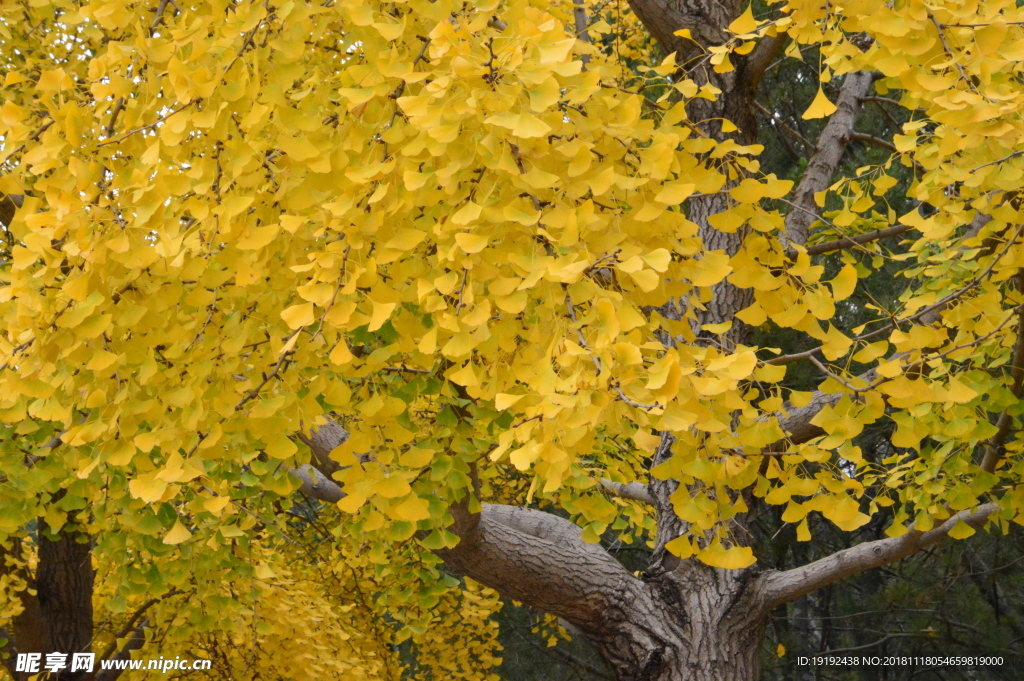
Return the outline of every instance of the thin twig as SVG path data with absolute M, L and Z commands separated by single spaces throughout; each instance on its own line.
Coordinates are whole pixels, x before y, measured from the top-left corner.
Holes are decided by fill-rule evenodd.
M 119 97 L 115 103 L 107 127 L 106 125 L 105 136 L 108 138 L 112 137 L 114 131 L 117 118 L 123 109 L 124 107 L 125 101 L 123 97 Z
M 185 353 L 200 339 L 208 326 L 217 310 L 216 309 L 216 305 L 219 288 L 214 288 L 214 297 L 209 307 L 209 313 L 202 327 L 193 339 L 184 350 Z
M 51 118 L 38 128 L 27 140 L 16 147 L 9 153 L 0 160 L 0 163 L 5 162 L 16 154 L 24 150 L 28 143 L 37 141 L 43 133 L 53 125 L 54 120 Z
M 177 109 L 173 110 L 167 114 L 158 118 L 157 120 L 151 123 L 132 130 L 116 139 L 108 139 L 96 145 L 98 148 L 106 145 L 118 143 L 129 137 L 139 133 L 153 128 L 164 122 L 171 117 L 191 106 L 199 102 L 200 98 L 194 98 Z
M 1020 226 L 1012 239 L 1008 241 L 1006 245 L 989 266 L 960 289 L 946 296 L 939 301 L 922 309 L 910 317 L 898 320 L 894 319 L 878 329 L 858 336 L 852 339 L 852 342 L 860 342 L 874 338 L 894 328 L 898 328 L 899 323 L 915 323 L 926 315 L 945 306 L 964 295 L 980 284 L 987 277 L 1002 258 L 1016 242 L 1024 229 L 1024 225 Z M 805 351 L 782 356 L 764 361 L 765 364 L 777 365 L 808 358 L 822 351 L 822 345 Z
M 809 358 L 812 363 L 827 377 L 837 381 L 845 387 L 855 393 L 860 391 L 842 378 L 834 373 L 814 356 L 812 354 Z
M 792 128 L 757 101 L 752 101 L 753 105 L 765 115 L 770 117 L 781 126 L 783 130 L 792 136 L 808 148 L 812 152 L 816 150 L 816 146 L 808 140 L 801 134 Z
M 399 373 L 430 374 L 431 371 L 423 369 L 412 368 L 401 366 L 387 366 L 382 368 L 382 371 L 395 373 Z
M 868 134 L 856 132 L 851 132 L 849 135 L 849 140 L 858 141 L 869 143 L 879 147 L 890 151 L 894 153 L 899 153 L 897 148 L 891 143 L 885 140 Z
M 245 404 L 255 398 L 267 383 L 278 376 L 282 366 L 287 359 L 296 351 L 293 347 L 292 349 L 285 352 L 281 356 L 270 373 L 263 376 L 263 380 L 235 405 L 234 411 L 240 411 Z M 302 331 L 301 327 L 295 330 L 285 341 L 285 346 L 297 335 Z
M 935 27 L 937 31 L 945 53 L 949 60 L 955 64 L 960 74 L 962 80 L 966 82 L 971 89 L 974 89 L 973 83 L 967 75 L 963 66 L 955 57 L 943 31 L 942 26 L 938 21 L 933 14 L 929 12 L 928 15 Z

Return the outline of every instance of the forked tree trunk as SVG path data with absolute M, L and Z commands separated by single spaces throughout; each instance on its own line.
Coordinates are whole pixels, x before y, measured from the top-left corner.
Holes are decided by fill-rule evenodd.
M 624 614 L 625 620 L 614 623 L 613 630 L 584 632 L 616 674 L 618 681 L 756 681 L 759 677 L 759 658 L 765 634 L 765 617 L 759 608 L 751 608 L 741 582 L 732 581 L 726 571 L 695 567 L 683 578 L 668 572 L 644 582 L 651 594 L 650 600 L 640 600 Z

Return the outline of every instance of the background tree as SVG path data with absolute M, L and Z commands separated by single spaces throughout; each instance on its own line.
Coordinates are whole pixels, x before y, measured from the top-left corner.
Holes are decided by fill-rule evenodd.
M 324 590 L 352 598 L 372 575 L 373 590 L 352 615 L 386 625 L 357 648 L 377 675 L 460 669 L 469 677 L 491 674 L 493 637 L 452 614 L 464 606 L 482 623 L 495 608 L 492 594 L 441 575 L 451 570 L 564 621 L 592 643 L 618 679 L 754 679 L 772 611 L 807 594 L 992 524 L 1004 531 L 1021 518 L 1021 444 L 1014 436 L 1024 374 L 1020 223 L 1019 10 L 1010 2 L 787 4 L 758 9 L 736 2 L 635 0 L 629 8 L 546 3 L 346 2 L 33 4 L 4 6 L 3 194 L 6 248 L 0 289 L 4 495 L 0 531 L 7 537 L 12 649 L 89 647 L 95 620 L 93 563 L 102 566 L 115 614 L 132 598 L 231 592 L 217 622 L 198 605 L 166 621 L 186 630 L 236 631 L 252 598 L 234 590 L 238 579 L 269 581 L 291 564 Z M 818 515 L 845 533 L 875 525 L 884 535 L 785 569 L 765 550 L 781 530 L 824 547 Z M 802 56 L 816 94 L 789 111 L 759 96 L 767 72 Z M 758 118 L 809 148 L 803 172 L 772 173 L 759 159 Z M 883 105 L 901 131 L 888 140 L 855 128 L 864 100 Z M 623 545 L 649 541 L 650 562 L 635 572 L 598 543 L 607 532 Z M 156 626 L 133 614 L 110 654 L 159 640 Z M 890 152 L 835 178 L 851 141 Z M 872 269 L 907 281 L 900 294 L 870 301 Z M 319 523 L 327 530 L 315 553 L 299 561 L 290 546 L 306 546 Z M 320 561 L 348 568 L 348 576 L 315 579 Z M 825 123 L 811 143 L 793 112 Z M 791 352 L 755 341 L 754 330 L 786 341 Z M 284 523 L 297 512 L 304 537 L 295 540 Z

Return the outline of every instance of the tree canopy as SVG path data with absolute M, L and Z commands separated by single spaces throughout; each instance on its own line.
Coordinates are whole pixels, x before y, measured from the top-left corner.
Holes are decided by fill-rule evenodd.
M 626 3 L 416 0 L 72 2 L 41 0 L 0 6 L 2 246 L 0 250 L 0 542 L 6 547 L 3 616 L 23 619 L 49 543 L 97 564 L 81 620 L 126 617 L 142 608 L 164 613 L 103 634 L 113 650 L 159 636 L 165 649 L 228 635 L 310 641 L 299 662 L 268 649 L 256 660 L 224 656 L 228 666 L 320 664 L 340 678 L 397 678 L 398 674 L 494 677 L 496 591 L 587 628 L 609 602 L 595 583 L 630 592 L 639 581 L 599 546 L 602 538 L 649 545 L 662 570 L 697 565 L 761 584 L 756 608 L 767 608 L 950 538 L 1024 523 L 1024 441 L 1017 438 L 1024 381 L 1024 224 L 1019 188 L 1024 167 L 1023 15 L 1014 2 L 945 0 L 744 3 L 648 0 Z M 803 59 L 818 82 L 800 118 L 823 123 L 806 169 L 785 179 L 763 167 L 753 98 L 768 68 Z M 821 516 L 846 533 L 884 516 L 889 537 L 787 571 L 761 572 L 751 534 L 758 510 L 773 507 L 801 541 L 814 541 L 808 519 Z M 902 118 L 880 161 L 839 173 L 857 113 L 868 98 L 884 99 Z M 900 290 L 889 300 L 850 303 L 882 269 Z M 882 424 L 889 447 L 865 452 L 861 435 Z M 770 345 L 782 332 L 797 349 Z M 66 645 L 89 645 L 83 628 Z

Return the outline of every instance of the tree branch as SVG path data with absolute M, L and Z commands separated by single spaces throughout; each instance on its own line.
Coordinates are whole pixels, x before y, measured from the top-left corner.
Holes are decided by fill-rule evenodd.
M 299 490 L 303 495 L 329 503 L 336 503 L 346 496 L 342 489 L 335 483 L 329 479 L 317 467 L 307 464 L 297 468 L 290 468 L 291 474 L 303 482 Z
M 137 626 L 130 630 L 129 636 L 123 647 L 112 659 L 114 661 L 122 661 L 131 659 L 131 652 L 140 649 L 145 643 L 145 627 L 150 623 L 147 618 Z M 114 681 L 120 677 L 125 668 L 109 668 L 99 671 L 95 678 L 95 681 Z
M 954 515 L 938 527 L 926 532 L 910 530 L 902 536 L 863 543 L 803 566 L 782 572 L 769 573 L 764 577 L 765 590 L 770 608 L 785 603 L 841 580 L 871 569 L 892 563 L 936 544 L 945 539 L 959 520 L 976 529 L 984 524 L 988 518 L 1000 509 L 996 503 L 987 503 L 972 511 L 966 510 Z
M 479 513 L 468 513 L 466 501 L 451 508 L 455 522 L 453 526 L 461 541 L 455 548 L 437 552 L 452 569 L 498 591 L 505 596 L 565 619 L 585 633 L 598 631 L 604 624 L 620 619 L 635 600 L 647 597 L 643 585 L 599 545 L 586 543 L 581 537 L 581 529 L 573 523 L 548 513 L 510 506 L 484 504 Z
M 868 143 L 890 151 L 894 153 L 898 153 L 898 149 L 891 142 L 868 134 L 857 132 L 851 132 L 849 136 L 849 141 L 858 141 Z
M 615 482 L 608 479 L 601 479 L 598 484 L 602 489 L 615 496 L 622 498 L 629 499 L 652 505 L 655 503 L 648 486 L 636 481 L 625 483 Z
M 177 589 L 173 588 L 163 595 L 157 598 L 151 598 L 138 608 L 131 616 L 104 651 L 98 657 L 99 660 L 106 660 L 116 651 L 117 640 L 126 637 L 136 629 L 136 624 L 149 608 L 165 599 L 180 593 Z M 137 627 L 143 627 L 148 620 L 146 620 Z
M 861 107 L 861 100 L 872 86 L 873 76 L 869 72 L 861 71 L 846 75 L 837 102 L 837 111 L 833 113 L 815 144 L 816 150 L 810 160 L 807 168 L 794 193 L 793 203 L 801 209 L 788 212 L 785 222 L 786 237 L 791 243 L 803 244 L 807 241 L 811 226 L 818 216 L 818 208 L 814 198 L 816 193 L 826 190 L 831 184 L 831 178 L 841 161 Z
M 784 47 L 789 35 L 785 33 L 778 33 L 775 35 L 762 38 L 748 57 L 746 75 L 750 90 L 756 90 L 764 74 Z
M 589 44 L 591 40 L 588 30 L 589 23 L 585 4 L 585 0 L 574 0 L 574 20 L 577 39 Z M 586 71 L 590 61 L 590 54 L 585 54 L 581 56 L 581 61 L 583 65 L 583 70 Z
M 326 423 L 313 429 L 308 437 L 301 432 L 297 434 L 297 438 L 309 447 L 313 454 L 312 465 L 320 472 L 322 476 L 330 480 L 335 472 L 341 469 L 340 464 L 330 458 L 330 454 L 333 450 L 347 441 L 350 433 L 342 426 L 332 419 L 328 418 Z
M 850 248 L 883 239 L 892 236 L 900 235 L 913 229 L 910 225 L 897 225 L 892 227 L 877 230 L 867 233 L 814 245 L 806 248 L 807 254 L 813 256 Z
M 789 404 L 784 405 L 783 409 L 775 414 L 783 431 L 788 435 L 785 439 L 773 444 L 768 448 L 773 448 L 788 442 L 792 444 L 800 444 L 823 434 L 823 429 L 810 423 L 815 415 L 827 406 L 835 405 L 845 393 L 826 393 L 820 390 L 814 392 L 811 399 L 805 406 L 797 408 Z M 930 325 L 938 322 L 942 311 L 952 302 L 973 288 L 986 273 L 984 272 L 956 292 L 929 306 L 900 322 Z M 969 242 L 977 237 L 991 218 L 988 214 L 979 212 L 972 221 L 963 238 L 958 253 L 967 250 Z M 766 364 L 777 364 L 809 358 L 822 350 L 821 345 L 809 350 L 768 360 Z M 895 322 L 891 322 L 875 331 L 862 335 L 853 340 L 863 340 L 880 335 L 886 331 L 896 327 Z M 856 377 L 858 381 L 863 381 L 865 385 L 870 385 L 876 381 L 878 377 L 876 370 L 872 369 Z M 1020 229 L 1010 242 L 1011 246 L 1021 234 Z M 1001 258 L 1001 254 L 996 256 L 995 263 Z M 899 356 L 898 352 L 889 361 Z M 994 266 L 994 262 L 987 270 Z

